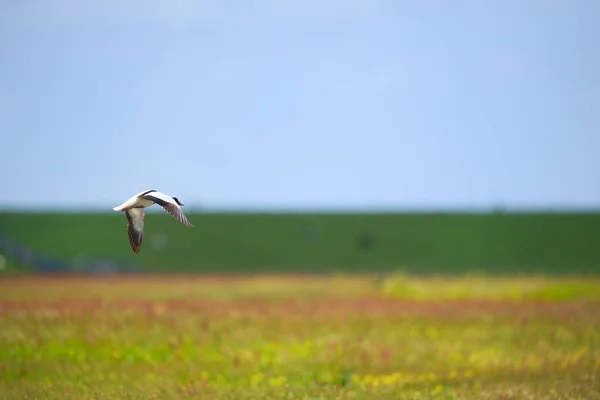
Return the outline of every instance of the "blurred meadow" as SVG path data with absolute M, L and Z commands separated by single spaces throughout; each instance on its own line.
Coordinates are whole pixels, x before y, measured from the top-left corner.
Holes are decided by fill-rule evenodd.
M 393 273 L 375 280 L 373 276 L 325 275 L 192 276 L 172 275 L 80 276 L 11 276 L 0 279 L 0 398 L 150 398 L 399 399 L 600 399 L 600 281 L 595 278 L 489 278 L 482 276 L 447 278 L 418 278 Z

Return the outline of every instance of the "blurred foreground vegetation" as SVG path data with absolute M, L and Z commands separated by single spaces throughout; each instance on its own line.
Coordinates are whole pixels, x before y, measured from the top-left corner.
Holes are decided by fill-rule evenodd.
M 241 277 L 145 276 L 144 275 L 103 277 L 64 277 L 4 276 L 0 281 L 0 398 L 106 398 L 317 399 L 600 399 L 600 281 L 595 278 L 419 278 L 393 274 L 379 281 L 368 277 L 267 276 Z

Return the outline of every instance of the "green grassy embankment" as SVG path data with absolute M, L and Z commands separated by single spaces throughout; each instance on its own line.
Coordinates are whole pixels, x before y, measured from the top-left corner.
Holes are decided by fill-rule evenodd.
M 115 259 L 157 271 L 318 271 L 405 270 L 411 272 L 496 272 L 593 273 L 600 272 L 600 214 L 200 214 L 187 215 L 195 228 L 187 229 L 164 213 L 149 214 L 146 219 L 146 232 L 142 252 L 137 257 L 131 252 L 127 238 L 125 216 L 118 214 L 66 214 L 0 213 L 0 234 L 26 245 L 39 253 L 77 264 L 79 260 L 94 258 Z M 373 238 L 370 250 L 359 247 L 357 237 L 361 232 L 368 232 Z M 167 240 L 162 250 L 154 246 L 161 235 Z

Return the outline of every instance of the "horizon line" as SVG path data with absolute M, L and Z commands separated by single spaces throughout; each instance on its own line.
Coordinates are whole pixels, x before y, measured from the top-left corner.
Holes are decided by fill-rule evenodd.
M 499 206 L 452 206 L 444 207 L 424 206 L 384 207 L 193 207 L 183 208 L 185 213 L 196 214 L 441 214 L 512 214 L 533 213 L 537 214 L 546 213 L 564 213 L 579 214 L 600 213 L 600 206 L 593 207 L 569 206 Z M 88 207 L 80 207 L 76 208 L 70 207 L 0 207 L 0 214 L 22 213 L 27 214 L 103 214 L 116 213 L 112 208 Z M 148 207 L 146 213 L 160 213 L 164 211 L 159 207 Z

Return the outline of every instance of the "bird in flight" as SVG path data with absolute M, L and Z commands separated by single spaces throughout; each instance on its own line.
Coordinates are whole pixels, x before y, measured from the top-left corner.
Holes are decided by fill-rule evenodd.
M 127 228 L 129 241 L 134 253 L 137 255 L 141 249 L 143 239 L 144 219 L 145 213 L 144 209 L 154 204 L 157 204 L 183 224 L 188 227 L 193 227 L 187 219 L 180 207 L 184 205 L 176 198 L 154 190 L 148 190 L 135 195 L 120 205 L 112 209 L 115 211 L 125 212 L 128 223 Z

